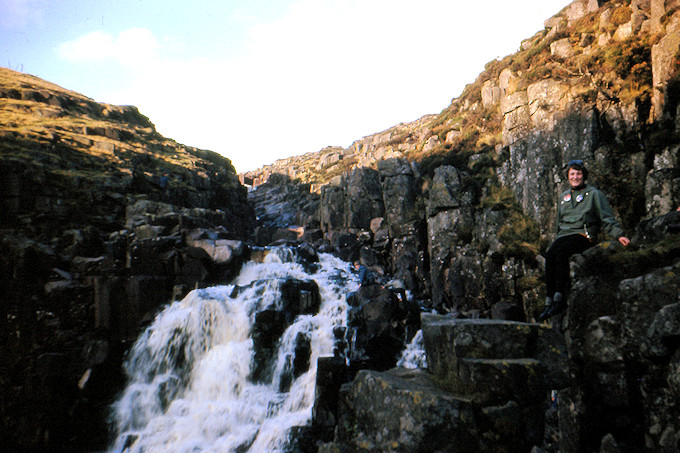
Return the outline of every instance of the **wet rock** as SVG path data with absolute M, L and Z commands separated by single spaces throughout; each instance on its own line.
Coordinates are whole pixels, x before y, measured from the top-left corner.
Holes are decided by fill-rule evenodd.
M 326 442 L 332 441 L 335 428 L 338 422 L 339 392 L 341 386 L 349 381 L 349 377 L 348 368 L 343 358 L 339 357 L 320 357 L 317 364 L 317 368 L 314 405 L 312 416 L 312 426 L 320 433 L 319 438 Z
M 254 353 L 252 369 L 250 377 L 254 382 L 261 382 L 266 383 L 271 380 L 272 368 L 271 360 L 274 355 L 276 345 L 288 325 L 285 313 L 272 309 L 267 309 L 257 313 L 253 324 L 251 336 L 252 336 Z
M 311 265 L 319 262 L 319 257 L 316 249 L 307 243 L 303 243 L 295 249 L 296 255 L 299 260 L 307 265 Z
M 321 300 L 318 286 L 314 280 L 306 281 L 287 279 L 280 285 L 281 297 L 281 310 L 285 313 L 287 318 L 292 320 L 296 316 L 302 314 L 315 314 L 319 310 Z
M 299 332 L 294 341 L 295 345 L 292 353 L 286 357 L 286 361 L 279 384 L 279 392 L 285 392 L 289 391 L 291 383 L 301 375 L 309 370 L 311 350 L 311 341 L 308 335 Z
M 323 231 L 319 228 L 306 228 L 303 234 L 299 239 L 304 242 L 309 243 L 316 243 L 320 242 L 323 238 Z
M 179 267 L 179 278 L 182 283 L 191 287 L 196 287 L 208 280 L 209 274 L 208 268 L 210 265 L 210 258 L 203 248 L 188 247 L 181 250 L 179 254 L 180 259 L 174 261 L 175 268 Z
M 298 233 L 290 228 L 279 228 L 273 231 L 271 242 L 272 245 L 283 245 L 293 243 L 298 239 Z
M 349 303 L 353 306 L 348 315 L 348 329 L 347 337 L 351 339 L 349 355 L 350 366 L 354 369 L 365 368 L 380 370 L 385 370 L 395 366 L 400 353 L 409 342 L 419 328 L 419 308 L 411 301 L 399 300 L 396 293 L 377 284 L 368 284 L 361 287 L 359 291 L 350 297 Z
M 274 354 L 284 332 L 292 323 L 298 315 L 317 313 L 320 305 L 320 298 L 318 285 L 313 280 L 307 281 L 292 279 L 286 279 L 279 284 L 281 294 L 280 299 L 272 306 L 256 313 L 251 335 L 253 339 L 254 356 L 252 370 L 250 377 L 253 381 L 267 383 L 271 381 L 274 363 L 272 361 Z M 294 378 L 309 370 L 310 350 L 310 339 L 303 334 L 299 334 L 294 340 L 293 352 L 288 359 L 284 375 L 279 383 L 280 391 L 286 391 Z
M 353 451 L 392 451 L 396 452 L 435 451 L 480 452 L 474 414 L 469 402 L 463 398 L 458 398 L 437 388 L 423 370 L 394 369 L 386 372 L 360 371 L 353 382 L 342 387 L 340 398 L 340 418 L 334 443 L 338 448 Z

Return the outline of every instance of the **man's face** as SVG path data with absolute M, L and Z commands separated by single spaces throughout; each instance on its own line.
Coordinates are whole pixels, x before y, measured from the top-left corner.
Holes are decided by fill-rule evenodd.
M 575 188 L 579 186 L 583 183 L 583 173 L 581 170 L 573 169 L 575 168 L 570 168 L 568 172 L 568 179 L 569 183 L 572 188 Z

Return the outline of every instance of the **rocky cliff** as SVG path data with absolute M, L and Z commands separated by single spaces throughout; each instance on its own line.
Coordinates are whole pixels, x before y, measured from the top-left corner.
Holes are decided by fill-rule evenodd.
M 132 107 L 105 106 L 40 80 L 4 69 L 0 71 L 2 249 L 0 326 L 3 362 L 0 384 L 3 447 L 15 450 L 95 450 L 106 445 L 105 407 L 120 384 L 120 356 L 160 305 L 194 287 L 228 280 L 250 253 L 247 239 L 258 245 L 290 243 L 312 256 L 316 250 L 332 252 L 347 260 L 360 258 L 380 282 L 353 297 L 347 332 L 336 332 L 347 351 L 320 364 L 312 433 L 302 426 L 295 451 L 527 451 L 534 446 L 563 451 L 679 451 L 678 396 L 678 293 L 680 160 L 680 3 L 673 0 L 575 0 L 511 55 L 493 62 L 443 111 L 356 141 L 350 148 L 330 148 L 285 160 L 238 177 L 257 188 L 246 194 L 228 160 L 210 152 L 183 146 L 157 135 L 151 122 Z M 554 234 L 555 200 L 565 184 L 563 167 L 571 158 L 585 158 L 593 184 L 605 191 L 634 244 L 626 250 L 606 240 L 573 260 L 574 285 L 567 312 L 547 326 L 531 323 L 543 305 L 542 255 Z M 412 371 L 393 369 L 399 352 L 421 326 L 429 368 Z M 264 357 L 278 339 L 265 312 L 257 327 Z M 549 405 L 550 390 L 556 390 L 555 407 Z M 419 318 L 418 311 L 437 312 Z
M 408 282 L 408 287 L 430 299 L 433 307 L 484 309 L 506 297 L 521 299 L 536 277 L 530 268 L 540 267 L 540 253 L 553 237 L 556 198 L 565 185 L 564 164 L 574 158 L 585 159 L 591 175 L 590 182 L 605 191 L 629 236 L 641 220 L 667 214 L 680 205 L 678 162 L 678 106 L 680 22 L 675 1 L 576 1 L 545 22 L 546 28 L 522 43 L 518 53 L 488 63 L 485 70 L 443 111 L 356 141 L 347 149 L 331 148 L 286 159 L 240 176 L 242 181 L 257 187 L 251 197 L 265 226 L 274 216 L 266 214 L 273 196 L 286 209 L 289 224 L 297 225 L 299 234 L 322 235 L 333 247 L 347 241 L 347 233 L 356 235 L 358 245 L 369 245 L 374 255 L 368 259 L 378 273 L 397 274 Z M 498 281 L 512 281 L 514 286 L 502 288 Z M 491 275 L 481 282 L 476 275 Z M 473 301 L 485 299 L 486 307 Z
M 107 406 L 121 385 L 121 361 L 128 344 L 161 305 L 193 288 L 228 278 L 246 250 L 242 242 L 254 227 L 255 215 L 230 161 L 218 154 L 181 145 L 158 134 L 152 123 L 135 108 L 105 105 L 31 76 L 0 68 L 0 312 L 0 449 L 7 451 L 79 451 L 103 449 L 109 440 L 106 424 Z
M 583 158 L 590 171 L 590 182 L 605 192 L 633 243 L 627 250 L 601 236 L 599 245 L 572 260 L 575 285 L 566 315 L 552 321 L 567 342 L 569 379 L 556 386 L 560 429 L 559 451 L 596 451 L 617 448 L 623 451 L 675 451 L 680 449 L 680 426 L 676 423 L 677 335 L 673 312 L 680 301 L 676 275 L 679 256 L 680 156 L 680 3 L 666 0 L 598 1 L 577 0 L 545 22 L 545 29 L 521 43 L 519 52 L 493 62 L 443 111 L 356 141 L 348 149 L 330 148 L 283 160 L 240 177 L 257 188 L 250 195 L 267 231 L 262 240 L 310 241 L 347 259 L 360 258 L 376 275 L 399 280 L 422 307 L 457 318 L 498 318 L 522 322 L 534 320 L 544 303 L 543 253 L 554 237 L 555 203 L 566 182 L 563 168 L 570 159 Z M 403 434 L 381 431 L 374 387 L 402 395 L 420 376 L 357 374 L 357 381 L 340 391 L 338 432 L 326 451 L 358 451 L 390 445 L 391 451 L 459 451 L 447 444 L 431 445 L 427 434 L 405 447 Z M 276 224 L 273 206 L 286 210 L 289 225 Z M 440 359 L 435 354 L 429 372 L 436 377 Z M 499 413 L 499 406 L 465 410 Z M 394 399 L 393 411 L 403 410 L 403 400 Z M 448 387 L 454 389 L 462 377 L 454 375 Z M 456 402 L 450 408 L 442 410 L 464 411 Z M 498 451 L 493 443 L 482 448 Z

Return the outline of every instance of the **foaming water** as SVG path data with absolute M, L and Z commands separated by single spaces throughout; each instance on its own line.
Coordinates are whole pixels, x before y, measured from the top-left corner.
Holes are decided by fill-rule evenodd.
M 420 368 L 427 369 L 427 360 L 424 347 L 422 330 L 419 330 L 413 338 L 411 342 L 407 345 L 397 363 L 397 366 L 411 369 Z
M 111 451 L 156 452 L 217 451 L 222 452 L 269 452 L 284 451 L 290 428 L 307 424 L 311 419 L 318 357 L 333 355 L 334 340 L 333 328 L 346 324 L 346 295 L 359 286 L 347 263 L 326 254 L 319 254 L 320 261 L 313 269 L 296 262 L 294 249 L 273 249 L 262 263 L 248 262 L 234 284 L 192 291 L 184 300 L 173 303 L 161 312 L 133 346 L 125 365 L 129 383 L 119 400 L 114 404 L 112 417 L 118 434 Z M 283 334 L 279 345 L 271 383 L 259 384 L 248 381 L 253 360 L 253 341 L 250 335 L 256 313 L 264 309 L 280 307 L 279 283 L 286 278 L 316 281 L 321 295 L 321 305 L 318 315 L 299 315 Z M 300 333 L 310 340 L 311 352 L 309 370 L 292 381 L 287 392 L 279 389 Z

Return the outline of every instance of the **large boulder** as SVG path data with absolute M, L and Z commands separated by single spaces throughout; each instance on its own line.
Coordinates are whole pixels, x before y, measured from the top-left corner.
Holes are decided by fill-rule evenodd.
M 269 306 L 255 314 L 255 321 L 252 328 L 253 348 L 253 364 L 250 378 L 254 381 L 266 383 L 270 382 L 273 374 L 275 353 L 284 332 L 294 321 L 298 315 L 318 313 L 321 300 L 317 283 L 312 280 L 306 281 L 294 279 L 286 279 L 279 282 L 279 298 Z M 281 380 L 278 384 L 281 391 L 286 391 L 295 377 L 308 370 L 311 349 L 310 344 L 311 339 L 301 332 L 295 340 L 295 347 L 291 356 L 287 358 L 287 363 Z M 234 291 L 239 291 L 238 286 Z
M 438 388 L 423 370 L 394 369 L 384 372 L 361 370 L 353 382 L 343 386 L 340 396 L 340 414 L 335 443 L 331 445 L 324 445 L 320 451 L 331 452 L 335 448 L 341 451 L 368 452 L 382 451 L 403 452 L 429 451 L 452 452 L 480 452 L 473 410 L 468 400 L 454 396 Z
M 535 392 L 538 396 L 544 390 L 564 388 L 568 383 L 568 356 L 563 337 L 558 331 L 544 324 L 535 324 L 501 320 L 479 319 L 457 319 L 450 315 L 439 315 L 422 313 L 422 323 L 423 339 L 428 360 L 428 369 L 442 383 L 452 389 L 461 389 L 467 393 L 476 392 L 481 396 L 495 394 L 477 379 L 468 379 L 469 376 L 458 376 L 462 372 L 470 374 L 476 369 L 481 370 L 478 376 L 483 376 L 485 364 L 474 360 L 489 360 L 488 371 L 510 364 L 509 360 L 519 360 L 518 365 L 529 371 L 532 379 L 537 378 Z M 520 387 L 518 394 L 523 391 Z
M 561 449 L 567 452 L 595 448 L 608 433 L 612 435 L 623 451 L 647 450 L 672 451 L 680 447 L 677 409 L 666 402 L 675 398 L 676 366 L 679 334 L 674 321 L 678 315 L 678 297 L 680 262 L 635 277 L 624 278 L 637 269 L 662 264 L 677 252 L 677 248 L 664 241 L 627 254 L 617 253 L 614 247 L 594 247 L 576 261 L 577 276 L 589 269 L 612 269 L 622 256 L 628 258 L 611 271 L 600 275 L 585 275 L 578 279 L 569 300 L 569 310 L 562 325 L 567 338 L 574 379 L 572 388 L 560 395 L 560 427 L 563 433 L 571 433 L 561 444 Z M 663 229 L 663 222 L 658 220 L 647 224 L 645 237 L 657 237 L 653 225 Z M 595 425 L 590 420 L 602 420 Z
M 427 358 L 428 370 L 437 384 L 458 397 L 467 399 L 475 406 L 476 424 L 481 438 L 479 451 L 526 451 L 533 445 L 541 445 L 544 433 L 544 415 L 550 391 L 565 388 L 569 382 L 568 358 L 563 337 L 556 329 L 543 325 L 488 319 L 466 320 L 457 319 L 450 315 L 424 314 L 422 318 L 423 342 Z
M 353 338 L 349 354 L 349 362 L 352 369 L 366 368 L 378 370 L 385 370 L 395 366 L 401 352 L 420 328 L 419 307 L 412 301 L 407 300 L 404 292 L 396 292 L 377 284 L 369 284 L 361 286 L 358 292 L 349 296 L 348 301 L 352 306 L 348 314 L 348 338 Z
M 317 437 L 323 441 L 328 442 L 332 440 L 334 436 L 335 429 L 338 423 L 339 394 L 341 386 L 347 383 L 349 379 L 348 369 L 345 358 L 342 354 L 337 354 L 332 357 L 319 357 L 317 364 L 317 368 L 314 403 L 312 417 L 312 426 L 317 433 Z

